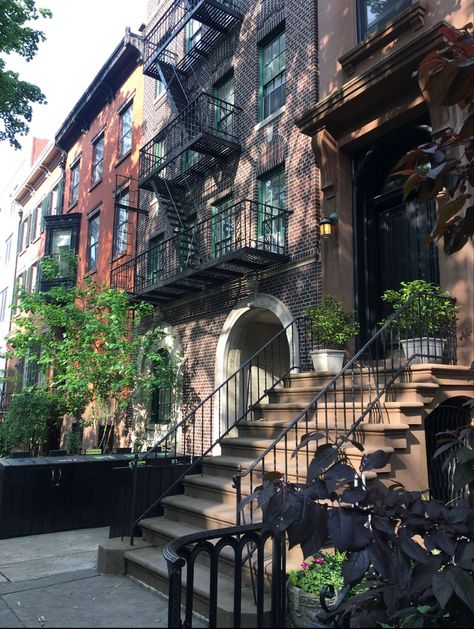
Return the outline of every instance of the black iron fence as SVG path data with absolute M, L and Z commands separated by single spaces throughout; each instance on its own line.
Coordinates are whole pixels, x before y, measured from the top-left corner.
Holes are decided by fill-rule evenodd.
M 170 280 L 187 271 L 217 264 L 221 258 L 246 249 L 250 249 L 271 254 L 285 255 L 287 251 L 287 228 L 290 211 L 245 199 L 210 216 L 206 219 L 147 250 L 128 262 L 114 269 L 112 273 L 112 283 L 116 288 L 135 293 L 139 293 L 156 284 Z
M 223 626 L 284 627 L 286 607 L 286 551 L 284 535 L 275 536 L 269 531 L 263 531 L 260 524 L 222 529 L 181 537 L 168 544 L 163 552 L 168 565 L 169 587 L 168 628 L 193 627 L 193 612 L 196 611 L 208 618 L 208 628 Z M 208 582 L 198 584 L 209 593 L 208 604 L 205 608 L 199 607 L 195 596 L 196 568 L 201 562 L 208 566 Z M 233 587 L 231 592 L 220 585 L 218 571 L 222 560 L 230 564 L 229 575 Z M 226 615 L 222 601 L 224 596 L 232 601 L 226 605 L 231 608 Z M 253 577 L 253 587 L 249 585 L 251 578 L 244 572 L 250 569 Z M 185 602 L 182 607 L 182 588 L 186 588 Z M 267 563 L 268 556 L 272 559 Z
M 243 512 L 240 507 L 243 496 L 252 493 L 261 482 L 261 475 L 273 471 L 281 472 L 286 479 L 296 483 L 305 481 L 308 468 L 316 447 L 320 447 L 325 441 L 335 443 L 343 449 L 351 445 L 362 422 L 383 423 L 384 419 L 382 405 L 392 386 L 413 364 L 420 363 L 441 362 L 451 364 L 456 364 L 456 332 L 455 299 L 423 293 L 415 294 L 399 309 L 393 314 L 370 340 L 321 390 L 256 459 L 254 463 L 234 477 L 236 489 L 236 521 L 239 525 L 242 517 L 248 524 L 255 520 L 254 505 L 252 501 Z M 322 433 L 323 439 L 311 442 L 293 458 L 292 453 L 303 436 L 311 432 Z

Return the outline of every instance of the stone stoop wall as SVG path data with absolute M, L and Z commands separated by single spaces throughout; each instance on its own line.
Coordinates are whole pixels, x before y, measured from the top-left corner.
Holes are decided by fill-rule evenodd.
M 195 406 L 215 388 L 215 366 L 217 343 L 225 321 L 232 309 L 257 293 L 270 295 L 282 301 L 292 316 L 302 315 L 306 307 L 316 302 L 321 292 L 320 269 L 318 254 L 319 196 L 319 175 L 309 138 L 303 136 L 294 124 L 294 120 L 317 101 L 317 26 L 316 3 L 302 3 L 295 0 L 264 0 L 260 2 L 242 0 L 243 23 L 231 35 L 223 39 L 190 78 L 191 95 L 195 96 L 202 91 L 213 94 L 213 86 L 230 71 L 234 71 L 235 91 L 235 105 L 243 109 L 238 123 L 242 151 L 240 155 L 227 161 L 221 170 L 215 168 L 204 181 L 194 180 L 187 188 L 183 210 L 191 214 L 193 210 L 191 199 L 197 200 L 199 221 L 210 215 L 212 205 L 232 192 L 235 203 L 244 198 L 258 200 L 258 178 L 285 163 L 286 208 L 291 211 L 287 234 L 290 258 L 289 262 L 203 292 L 198 295 L 190 295 L 159 309 L 159 318 L 171 326 L 179 338 L 183 353 L 183 396 L 182 414 Z M 259 43 L 284 24 L 286 36 L 286 100 L 284 110 L 278 115 L 258 123 Z M 169 237 L 173 233 L 163 209 L 150 193 L 142 190 L 140 194 L 141 208 L 149 210 L 148 216 L 140 216 L 138 228 L 138 251 L 147 250 L 150 238 L 160 234 Z M 143 144 L 152 139 L 172 116 L 166 93 L 155 99 L 155 80 L 145 76 Z M 170 2 L 149 2 L 149 16 L 153 16 L 145 32 L 149 32 Z M 182 32 L 177 38 L 181 43 L 184 36 Z M 159 13 L 152 14 L 158 5 Z

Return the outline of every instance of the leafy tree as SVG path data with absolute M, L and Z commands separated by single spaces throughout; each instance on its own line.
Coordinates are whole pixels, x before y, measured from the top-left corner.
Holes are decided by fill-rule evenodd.
M 6 69 L 6 61 L 0 57 L 0 119 L 3 125 L 0 129 L 0 140 L 8 140 L 13 148 L 22 148 L 15 136 L 27 134 L 29 129 L 27 122 L 31 122 L 32 114 L 32 103 L 45 103 L 46 99 L 40 88 L 33 84 L 20 79 L 18 73 Z M 40 30 L 35 29 L 27 24 L 42 18 L 52 18 L 51 10 L 35 7 L 35 0 L 0 0 L 0 54 L 17 53 L 28 61 L 34 57 L 38 50 L 39 43 L 45 40 L 45 34 Z
M 448 255 L 460 250 L 474 235 L 474 210 L 473 197 L 467 188 L 474 185 L 474 34 L 471 22 L 460 30 L 446 25 L 439 30 L 447 44 L 443 49 L 431 52 L 419 64 L 417 75 L 421 90 L 434 109 L 456 105 L 463 114 L 455 129 L 449 128 L 432 142 L 421 145 L 405 155 L 396 167 L 397 173 L 407 176 L 404 186 L 404 199 L 414 192 L 421 202 L 441 197 L 436 226 L 427 241 L 444 239 L 444 251 Z
M 165 361 L 158 349 L 164 334 L 159 326 L 146 335 L 137 334 L 136 330 L 143 316 L 151 314 L 152 306 L 145 303 L 132 304 L 124 291 L 99 286 L 88 277 L 81 286 L 57 286 L 46 292 L 19 292 L 14 330 L 9 338 L 9 356 L 31 361 L 45 375 L 46 387 L 54 392 L 62 402 L 64 411 L 78 418 L 88 409 L 91 420 L 96 424 L 105 422 L 114 426 L 122 419 L 135 390 L 150 392 L 155 386 L 173 386 L 175 382 L 174 365 Z M 138 356 L 144 352 L 155 367 L 151 372 L 143 372 L 140 367 Z
M 348 627 L 471 627 L 474 610 L 474 509 L 467 504 L 444 505 L 421 492 L 405 490 L 399 482 L 387 488 L 381 485 L 365 486 L 365 473 L 385 467 L 391 454 L 381 450 L 362 456 L 359 472 L 346 460 L 340 447 L 330 442 L 317 447 L 307 472 L 307 482 L 296 484 L 290 482 L 277 472 L 266 473 L 261 487 L 242 502 L 242 508 L 254 498 L 262 510 L 264 527 L 278 534 L 286 530 L 290 548 L 299 544 L 304 557 L 308 557 L 328 545 L 346 553 L 342 569 L 345 585 L 334 606 L 330 606 L 321 626 Z M 308 444 L 324 438 L 324 434 L 312 433 L 303 437 L 292 455 L 306 454 Z M 350 588 L 363 583 L 366 590 L 356 595 L 345 598 Z M 460 483 L 467 483 L 462 473 Z

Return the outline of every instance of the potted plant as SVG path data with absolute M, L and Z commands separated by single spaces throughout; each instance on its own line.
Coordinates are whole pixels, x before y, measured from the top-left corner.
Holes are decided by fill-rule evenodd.
M 404 352 L 406 358 L 414 356 L 413 363 L 441 362 L 446 341 L 446 336 L 454 321 L 459 308 L 447 291 L 443 291 L 439 286 L 424 280 L 416 280 L 409 282 L 401 282 L 399 290 L 386 290 L 381 299 L 391 304 L 395 312 L 416 295 L 409 307 L 399 313 L 397 325 L 399 329 L 399 342 Z
M 306 314 L 310 321 L 310 328 L 314 339 L 319 349 L 313 350 L 310 353 L 315 371 L 321 371 L 338 373 L 342 367 L 345 353 L 344 348 L 349 340 L 355 337 L 359 330 L 359 324 L 354 321 L 355 311 L 345 311 L 342 302 L 331 296 L 326 296 L 319 306 L 311 306 L 306 309 Z
M 335 597 L 344 586 L 342 568 L 345 558 L 345 553 L 337 551 L 333 554 L 319 552 L 302 562 L 299 570 L 290 570 L 288 577 L 287 589 L 288 595 L 288 612 L 294 627 L 314 627 L 317 614 L 324 613 L 320 603 L 320 594 L 323 586 L 331 586 L 334 590 Z

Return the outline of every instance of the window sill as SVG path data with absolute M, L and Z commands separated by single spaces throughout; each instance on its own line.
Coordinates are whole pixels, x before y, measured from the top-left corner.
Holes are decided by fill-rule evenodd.
M 286 105 L 284 105 L 278 109 L 266 118 L 258 123 L 254 128 L 254 132 L 259 130 L 279 117 L 284 113 L 286 109 Z
M 427 9 L 418 2 L 385 23 L 380 30 L 369 36 L 338 59 L 339 63 L 348 77 L 354 74 L 357 64 L 368 58 L 376 51 L 396 39 L 400 33 L 410 30 L 411 28 L 415 31 L 419 30 L 424 24 L 424 17 Z
M 127 256 L 127 254 L 128 253 L 124 252 L 113 256 L 112 261 L 113 265 Z
M 74 208 L 78 205 L 78 201 L 73 202 L 70 206 L 69 204 L 69 207 L 67 209 L 68 214 L 73 208 Z
M 116 168 L 124 161 L 131 156 L 132 152 L 132 150 L 130 150 L 118 159 L 115 164 L 115 168 Z
M 88 190 L 89 193 L 97 187 L 103 181 L 102 176 L 101 178 L 91 185 L 89 189 Z

